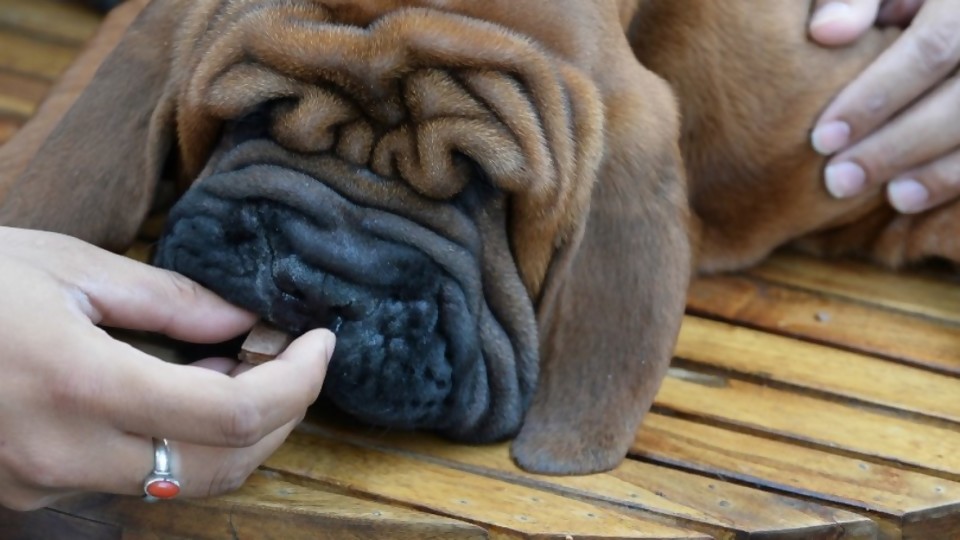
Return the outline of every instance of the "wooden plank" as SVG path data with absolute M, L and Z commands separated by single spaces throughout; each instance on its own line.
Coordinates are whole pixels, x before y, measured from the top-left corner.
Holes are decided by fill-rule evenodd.
M 266 463 L 266 468 L 304 479 L 309 479 L 354 493 L 482 525 L 498 538 L 591 538 L 602 539 L 625 538 L 708 538 L 701 534 L 626 515 L 606 508 L 539 490 L 451 469 L 443 466 L 335 440 L 319 435 L 294 432 L 286 442 Z
M 18 34 L 8 33 L 0 33 L 0 70 L 6 70 L 50 80 L 54 79 L 62 73 L 80 51 L 75 47 L 46 42 Z
M 797 442 L 920 468 L 932 473 L 957 479 L 960 475 L 960 430 L 931 425 L 917 420 L 857 407 L 849 404 L 834 402 L 742 381 L 715 376 L 692 374 L 671 370 L 656 398 L 656 406 L 701 419 L 707 423 L 718 423 L 765 433 Z
M 701 472 L 712 478 L 732 479 L 802 497 L 808 497 L 868 512 L 883 525 L 888 537 L 927 538 L 960 538 L 960 484 L 932 476 L 822 451 L 657 414 L 650 414 L 639 431 L 630 453 L 651 461 Z
M 311 432 L 325 434 L 329 437 L 431 460 L 437 463 L 546 490 L 614 504 L 666 519 L 668 524 L 696 530 L 721 538 L 762 538 L 770 540 L 781 538 L 832 539 L 837 537 L 873 539 L 877 528 L 869 519 L 859 515 L 718 480 L 628 459 L 612 472 L 582 476 L 556 477 L 526 473 L 515 466 L 509 457 L 509 443 L 485 446 L 462 445 L 420 434 L 363 430 L 328 421 L 310 426 Z
M 21 33 L 35 35 L 45 39 L 64 42 L 68 44 L 81 45 L 93 35 L 99 25 L 101 17 L 97 14 L 80 6 L 79 3 L 50 0 L 0 0 L 0 32 L 15 30 Z
M 59 539 L 82 540 L 121 540 L 121 531 L 119 527 L 82 518 L 47 509 L 24 513 L 14 512 L 0 506 L 0 538 L 7 540 L 42 540 Z
M 675 354 L 679 358 L 701 365 L 728 371 L 760 381 L 770 381 L 799 388 L 832 394 L 897 410 L 907 411 L 960 423 L 960 378 L 935 373 L 817 344 L 808 343 L 726 323 L 687 316 L 683 322 Z
M 874 305 L 960 324 L 960 288 L 944 279 L 939 279 L 923 274 L 907 272 L 900 273 L 888 271 L 870 264 L 846 260 L 828 261 L 791 253 L 779 253 L 746 273 L 772 282 L 790 285 L 804 289 L 820 291 Z
M 23 123 L 23 119 L 15 117 L 0 115 L 0 145 L 8 141 L 19 129 Z
M 712 277 L 695 280 L 690 287 L 687 306 L 689 313 L 728 320 L 736 324 L 757 327 L 773 332 L 828 344 L 846 349 L 856 350 L 947 373 L 960 375 L 960 329 L 955 324 L 879 308 L 837 297 L 784 287 L 761 280 L 738 275 Z
M 239 538 L 280 538 L 293 540 L 322 538 L 349 539 L 375 538 L 420 539 L 453 539 L 476 540 L 488 537 L 481 527 L 448 518 L 355 498 L 314 487 L 298 486 L 275 478 L 265 473 L 255 473 L 240 491 L 214 499 L 187 499 L 148 505 L 138 498 L 100 495 L 69 499 L 56 505 L 59 511 L 124 528 L 124 538 L 157 536 L 162 538 L 179 537 L 201 540 L 223 540 Z
M 137 240 L 131 245 L 123 255 L 139 262 L 149 264 L 151 258 L 153 253 L 154 245 L 155 244 L 142 241 L 143 240 Z
M 14 73 L 0 71 L 0 114 L 6 114 L 20 116 L 25 119 L 33 114 L 40 102 L 50 89 L 50 82 Z

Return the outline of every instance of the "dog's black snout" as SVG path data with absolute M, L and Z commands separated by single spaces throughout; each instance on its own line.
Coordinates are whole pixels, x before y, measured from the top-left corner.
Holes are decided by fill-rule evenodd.
M 303 302 L 307 301 L 307 292 L 309 284 L 303 283 L 304 279 L 297 280 L 298 274 L 302 274 L 302 269 L 298 269 L 298 262 L 292 257 L 276 259 L 273 264 L 272 275 L 277 288 L 283 293 L 290 296 L 292 299 Z
M 248 205 L 241 208 L 232 214 L 229 222 L 224 227 L 224 239 L 228 242 L 238 245 L 244 243 L 256 240 L 258 232 L 261 228 L 261 222 L 257 214 L 255 207 Z
M 465 249 L 419 224 L 373 208 L 359 206 L 311 178 L 271 167 L 257 166 L 212 177 L 186 194 L 170 212 L 168 229 L 158 246 L 156 264 L 185 274 L 231 302 L 257 314 L 266 321 L 295 335 L 321 326 L 337 333 L 337 343 L 323 392 L 342 409 L 363 420 L 386 426 L 460 431 L 479 417 L 466 411 L 483 410 L 484 371 L 477 322 L 477 306 L 455 270 L 462 259 L 450 256 Z M 242 194 L 235 193 L 237 181 L 250 188 Z

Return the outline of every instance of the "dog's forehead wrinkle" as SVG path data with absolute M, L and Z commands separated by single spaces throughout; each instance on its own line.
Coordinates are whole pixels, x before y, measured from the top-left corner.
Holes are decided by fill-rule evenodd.
M 570 78 L 589 80 L 557 55 L 556 49 L 497 19 L 483 20 L 470 2 L 411 0 L 388 16 L 378 9 L 392 0 L 315 1 L 311 0 L 224 0 L 216 3 L 223 11 L 199 43 L 180 57 L 191 64 L 177 100 L 178 120 L 189 121 L 180 145 L 193 154 L 185 168 L 211 196 L 261 208 L 264 232 L 279 245 L 258 248 L 275 262 L 253 277 L 271 315 L 296 325 L 314 316 L 303 306 L 321 306 L 355 355 L 344 364 L 331 364 L 331 386 L 357 389 L 355 396 L 340 396 L 360 408 L 356 412 L 404 422 L 421 419 L 457 438 L 503 437 L 517 430 L 536 381 L 538 338 L 528 282 L 536 282 L 537 264 L 520 266 L 516 259 L 538 252 L 537 243 L 552 247 L 562 216 L 576 212 L 579 195 L 568 193 L 591 175 L 590 139 L 603 136 L 594 117 L 581 112 L 597 105 L 596 94 Z M 270 109 L 267 134 L 257 131 L 263 117 L 247 117 L 248 127 L 228 124 L 259 107 Z M 248 250 L 253 241 L 233 231 L 224 249 Z M 213 157 L 201 147 L 213 140 L 226 121 L 225 134 Z M 436 407 L 454 409 L 457 414 L 436 421 Z M 437 334 L 428 328 L 439 325 L 453 333 Z M 410 287 L 392 286 L 405 275 Z

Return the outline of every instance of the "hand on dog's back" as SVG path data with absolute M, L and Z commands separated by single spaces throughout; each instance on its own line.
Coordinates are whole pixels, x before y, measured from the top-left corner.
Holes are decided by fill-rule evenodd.
M 812 135 L 812 146 L 825 156 L 837 153 L 826 169 L 825 180 L 830 193 L 839 198 L 855 197 L 886 181 L 887 198 L 893 207 L 903 213 L 918 213 L 960 196 L 960 133 L 956 103 L 960 95 L 960 80 L 955 73 L 960 61 L 960 2 L 953 0 L 895 0 L 882 3 L 878 0 L 856 0 L 851 2 L 823 1 L 810 22 L 810 36 L 824 45 L 844 46 L 856 41 L 872 24 L 906 26 L 904 34 L 839 94 L 821 116 Z

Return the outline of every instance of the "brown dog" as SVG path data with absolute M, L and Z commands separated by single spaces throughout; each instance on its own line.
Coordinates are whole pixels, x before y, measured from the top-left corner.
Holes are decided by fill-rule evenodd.
M 0 222 L 64 231 L 116 248 L 129 241 L 148 206 L 152 187 L 164 171 L 182 179 L 187 192 L 174 209 L 156 263 L 182 272 L 291 331 L 333 325 L 339 342 L 324 391 L 339 407 L 378 424 L 434 429 L 461 440 L 486 441 L 515 435 L 512 454 L 523 468 L 546 473 L 583 473 L 611 468 L 621 460 L 665 373 L 679 325 L 689 273 L 742 268 L 793 239 L 830 251 L 867 250 L 891 265 L 939 254 L 960 260 L 937 230 L 952 224 L 949 208 L 918 218 L 895 218 L 880 200 L 833 202 L 820 185 L 821 160 L 807 147 L 807 129 L 827 100 L 879 53 L 891 37 L 873 33 L 852 49 L 829 51 L 807 44 L 804 31 L 809 8 L 793 0 L 752 4 L 658 0 L 517 2 L 505 0 L 156 0 L 147 8 L 14 185 L 0 211 Z M 83 199 L 70 211 L 61 192 L 77 193 L 74 182 L 83 182 Z M 44 197 L 60 197 L 52 209 L 36 205 Z

